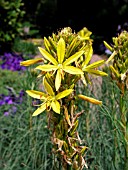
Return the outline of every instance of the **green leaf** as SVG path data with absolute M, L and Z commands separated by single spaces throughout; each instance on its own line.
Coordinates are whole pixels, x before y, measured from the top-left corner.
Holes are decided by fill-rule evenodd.
M 51 64 L 58 65 L 58 63 L 51 54 L 50 54 L 44 49 L 40 47 L 39 48 L 38 46 L 39 50 L 44 57 L 45 58 L 51 62 L 53 63 Z
M 46 98 L 46 94 L 42 92 L 34 90 L 26 90 L 26 93 L 30 96 L 37 99 L 45 99 Z
M 85 51 L 80 51 L 78 52 L 77 52 L 66 60 L 63 64 L 63 66 L 66 66 L 77 60 L 84 52 Z
M 65 51 L 65 42 L 62 37 L 61 39 L 60 37 L 60 39 L 57 46 L 57 51 L 58 61 L 61 65 L 64 59 Z
M 73 66 L 64 66 L 63 69 L 65 72 L 72 74 L 83 74 L 83 71 L 80 69 Z
M 51 86 L 50 86 L 46 80 L 46 78 L 44 76 L 43 82 L 45 89 L 50 96 L 54 96 L 55 95 L 53 90 Z
M 57 69 L 57 66 L 53 65 L 40 65 L 35 68 L 36 69 L 43 71 L 47 71 L 45 72 L 49 71 L 52 71 Z
M 54 112 L 58 113 L 59 115 L 60 113 L 60 105 L 58 101 L 56 100 L 51 102 L 51 106 Z
M 72 90 L 74 89 L 67 89 L 69 90 L 65 90 L 56 95 L 55 99 L 56 97 L 56 100 L 58 100 L 67 96 L 74 91 Z
M 45 109 L 46 111 L 46 107 L 48 107 L 48 104 L 45 103 L 40 106 L 42 107 L 40 107 L 34 112 L 32 116 L 36 116 L 43 112 Z
M 20 62 L 20 65 L 23 66 L 29 66 L 33 64 L 35 64 L 39 62 L 42 62 L 44 60 L 42 58 L 38 58 L 36 59 L 28 60 Z
M 57 72 L 55 80 L 55 86 L 57 92 L 59 88 L 60 88 L 61 82 L 61 72 L 59 68 L 57 71 Z

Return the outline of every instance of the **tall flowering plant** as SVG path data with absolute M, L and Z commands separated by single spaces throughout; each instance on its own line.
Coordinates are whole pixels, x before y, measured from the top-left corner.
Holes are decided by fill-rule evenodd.
M 102 101 L 86 96 L 82 94 L 76 94 L 76 86 L 80 79 L 85 86 L 90 82 L 88 74 L 93 74 L 99 76 L 106 76 L 107 74 L 97 69 L 101 65 L 105 64 L 105 60 L 101 60 L 91 64 L 89 64 L 93 53 L 92 43 L 92 39 L 90 38 L 91 32 L 86 28 L 84 28 L 77 33 L 73 33 L 71 27 L 67 27 L 62 29 L 56 34 L 53 33 L 52 36 L 47 37 L 49 38 L 44 37 L 44 47 L 46 48 L 39 47 L 39 50 L 42 55 L 42 58 L 38 58 L 21 62 L 21 66 L 29 66 L 40 62 L 42 63 L 34 68 L 39 72 L 38 77 L 42 78 L 43 82 L 44 91 L 28 90 L 26 91 L 28 95 L 36 99 L 39 99 L 41 102 L 38 107 L 33 114 L 34 117 L 46 111 L 48 119 L 48 126 L 52 133 L 51 139 L 53 144 L 53 151 L 60 162 L 64 170 L 72 169 L 77 170 L 82 170 L 84 166 L 88 167 L 87 166 L 84 156 L 87 147 L 83 145 L 78 133 L 77 128 L 79 124 L 79 118 L 84 111 L 77 112 L 77 100 L 84 100 L 96 104 L 102 104 Z
M 120 98 L 118 102 L 119 103 L 120 115 L 116 116 L 117 118 L 116 122 L 120 123 L 119 124 L 119 128 L 120 128 L 122 132 L 125 145 L 125 160 L 124 158 L 125 165 L 124 170 L 128 170 L 128 101 L 127 97 L 128 87 L 128 32 L 124 30 L 116 37 L 113 37 L 113 45 L 110 46 L 105 40 L 104 43 L 105 45 L 112 53 L 108 60 L 106 61 L 107 63 L 110 62 L 109 66 L 110 68 L 112 80 L 115 81 L 120 91 Z

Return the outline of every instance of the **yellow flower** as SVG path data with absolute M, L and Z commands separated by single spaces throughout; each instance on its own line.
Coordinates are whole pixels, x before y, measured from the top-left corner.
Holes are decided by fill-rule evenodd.
M 44 58 L 51 62 L 51 64 L 41 65 L 38 66 L 34 69 L 39 69 L 39 70 L 48 72 L 51 71 L 56 71 L 55 85 L 56 91 L 58 90 L 61 84 L 61 80 L 63 76 L 64 78 L 64 72 L 66 72 L 72 74 L 83 74 L 83 71 L 80 69 L 70 65 L 72 63 L 78 59 L 82 54 L 83 56 L 84 51 L 81 51 L 77 52 L 64 61 L 65 57 L 65 40 L 64 42 L 63 38 L 60 38 L 59 42 L 58 40 L 57 51 L 57 60 L 49 53 L 44 49 L 40 47 L 39 46 L 39 51 L 40 51 Z
M 43 82 L 44 88 L 45 86 L 46 93 L 34 90 L 28 90 L 26 91 L 28 95 L 29 95 L 34 98 L 39 99 L 44 102 L 40 105 L 40 106 L 33 114 L 33 116 L 37 116 L 38 115 L 48 108 L 53 109 L 53 111 L 59 114 L 60 114 L 60 102 L 59 104 L 58 100 L 63 98 L 69 95 L 73 90 L 74 89 L 68 89 L 61 92 L 56 95 L 55 94 L 52 88 L 48 83 L 46 80 L 46 79 L 44 76 Z

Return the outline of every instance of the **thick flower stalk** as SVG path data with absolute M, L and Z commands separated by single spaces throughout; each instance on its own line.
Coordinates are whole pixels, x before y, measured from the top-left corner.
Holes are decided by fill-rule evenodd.
M 45 48 L 39 47 L 39 50 L 42 55 L 42 58 L 24 61 L 20 65 L 27 66 L 39 63 L 40 61 L 40 65 L 36 66 L 35 70 L 40 74 L 37 76 L 43 79 L 43 83 L 44 91 L 30 90 L 26 91 L 30 96 L 41 101 L 37 109 L 33 114 L 33 116 L 37 116 L 45 111 L 47 112 L 48 122 L 48 126 L 52 133 L 51 139 L 53 143 L 53 151 L 57 157 L 64 170 L 72 169 L 77 170 L 81 170 L 85 167 L 87 167 L 87 164 L 85 160 L 85 152 L 87 147 L 83 145 L 82 141 L 80 138 L 77 130 L 79 123 L 78 119 L 84 111 L 83 110 L 79 112 L 77 110 L 76 101 L 81 99 L 94 104 L 102 104 L 102 101 L 80 94 L 76 95 L 75 91 L 76 91 L 75 87 L 79 80 L 81 79 L 86 86 L 89 80 L 88 74 L 93 74 L 97 76 L 106 76 L 107 74 L 97 69 L 98 67 L 106 62 L 102 60 L 89 65 L 93 52 L 92 45 L 92 41 L 90 37 L 91 33 L 87 28 L 84 28 L 77 33 L 72 33 L 71 28 L 67 27 L 60 31 L 56 34 L 52 34 L 52 36 L 48 38 L 44 37 L 44 44 Z
M 105 46 L 112 52 L 112 54 L 107 61 L 107 63 L 110 62 L 111 77 L 112 77 L 113 81 L 115 81 L 117 85 L 120 90 L 120 98 L 118 104 L 119 102 L 120 114 L 120 120 L 117 121 L 120 122 L 120 127 L 123 133 L 123 135 L 125 143 L 125 149 L 126 153 L 125 160 L 125 170 L 128 170 L 128 101 L 126 98 L 126 97 L 128 90 L 128 32 L 126 31 L 122 31 L 117 37 L 113 37 L 113 45 L 111 46 L 106 42 L 104 41 Z

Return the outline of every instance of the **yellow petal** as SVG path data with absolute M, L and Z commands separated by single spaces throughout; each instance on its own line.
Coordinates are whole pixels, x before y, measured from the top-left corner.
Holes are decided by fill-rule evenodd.
M 20 62 L 20 65 L 23 66 L 29 66 L 33 64 L 35 64 L 39 62 L 42 62 L 44 60 L 42 58 L 38 58 L 36 59 L 28 60 Z
M 44 57 L 46 59 L 50 61 L 51 62 L 53 63 L 51 64 L 58 65 L 58 63 L 51 54 L 50 54 L 44 49 L 40 47 L 39 48 L 38 46 L 39 50 Z
M 77 60 L 84 52 L 85 51 L 80 51 L 78 52 L 77 52 L 66 60 L 66 61 L 62 64 L 66 66 Z
M 93 69 L 98 67 L 105 63 L 105 60 L 99 60 L 101 61 L 97 61 L 87 66 L 85 66 L 85 69 L 83 66 L 83 71 L 85 71 L 89 69 Z
M 46 94 L 42 92 L 34 90 L 26 90 L 26 93 L 30 96 L 37 99 L 45 99 L 46 98 Z
M 68 47 L 67 51 L 66 52 L 66 56 L 70 56 L 70 55 L 75 47 L 76 43 L 78 39 L 78 37 L 75 37 L 71 42 Z
M 61 82 L 61 72 L 59 68 L 57 71 L 57 72 L 55 80 L 55 86 L 57 92 L 59 88 L 60 88 Z
M 34 68 L 42 71 L 47 71 L 45 72 L 49 71 L 52 71 L 57 69 L 57 66 L 51 65 L 40 65 L 36 67 L 37 68 Z
M 120 76 L 120 75 L 118 71 L 119 70 L 117 70 L 111 65 L 109 66 L 111 70 L 116 76 L 118 79 Z
M 80 69 L 73 66 L 63 66 L 63 70 L 68 73 L 73 74 L 83 74 L 83 71 Z
M 56 95 L 56 100 L 58 100 L 67 96 L 74 91 L 72 90 L 74 89 L 67 89 L 69 90 L 65 90 L 61 92 Z
M 43 84 L 46 91 L 50 96 L 54 96 L 54 92 L 52 88 L 48 83 L 45 77 L 43 79 Z
M 60 113 L 60 105 L 58 101 L 56 100 L 51 102 L 51 106 L 54 112 L 58 113 L 59 115 Z
M 50 46 L 51 46 L 47 38 L 45 36 L 44 38 L 44 45 L 48 52 L 50 52 Z
M 87 65 L 90 61 L 92 57 L 93 51 L 93 49 L 91 45 L 85 52 L 85 58 L 86 56 L 85 61 L 83 65 Z
M 91 103 L 99 105 L 100 104 L 102 104 L 102 101 L 100 101 L 91 97 L 89 97 L 79 94 L 78 97 L 82 99 Z
M 98 76 L 107 76 L 108 74 L 102 71 L 98 70 L 91 69 L 87 69 L 87 72 Z
M 115 50 L 111 55 L 106 62 L 107 65 L 108 63 L 109 62 L 114 58 L 114 57 L 117 53 Z
M 43 112 L 45 109 L 46 111 L 46 108 L 47 104 L 45 102 L 42 106 L 41 104 L 41 107 L 40 107 L 34 112 L 32 116 L 36 116 Z
M 61 39 L 60 37 L 60 39 L 57 46 L 57 50 L 58 62 L 61 64 L 63 62 L 65 53 L 65 42 L 62 37 Z
M 106 41 L 103 41 L 104 44 L 106 48 L 110 50 L 112 53 L 113 49 Z

